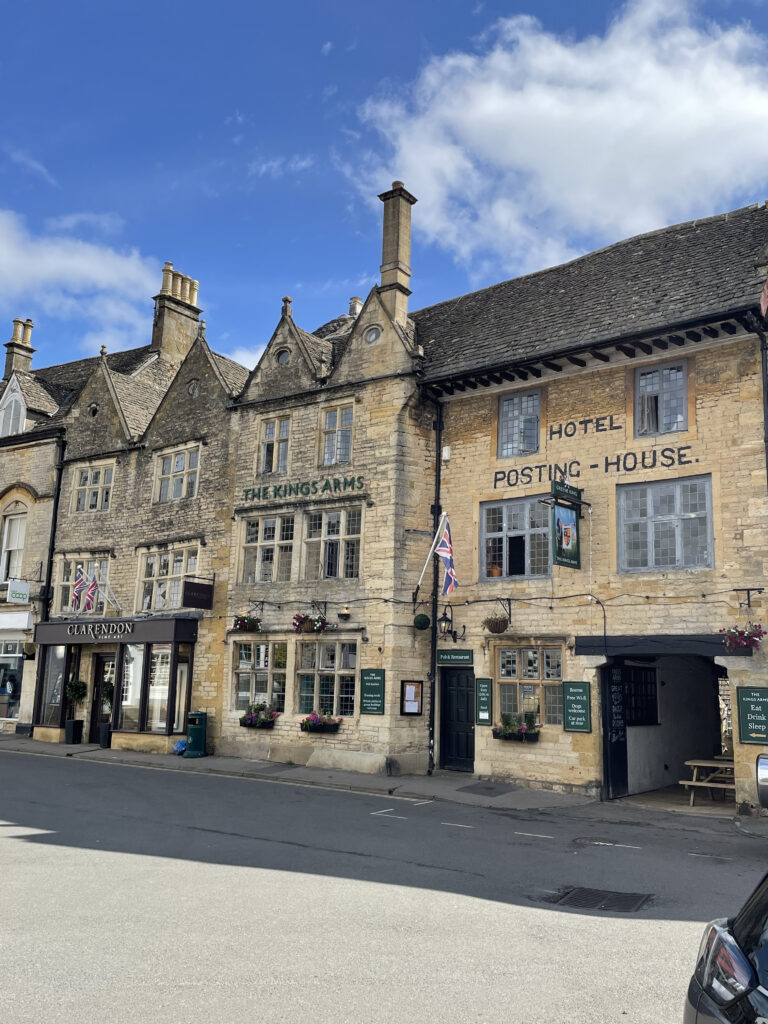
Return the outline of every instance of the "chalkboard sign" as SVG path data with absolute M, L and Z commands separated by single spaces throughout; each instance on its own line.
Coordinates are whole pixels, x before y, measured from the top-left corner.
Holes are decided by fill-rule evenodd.
M 755 688 L 747 687 L 736 687 L 738 707 L 739 729 L 739 738 L 741 743 L 768 745 L 768 687 Z
M 492 724 L 492 679 L 479 677 L 475 679 L 476 711 L 476 724 L 488 726 Z
M 590 686 L 588 682 L 563 682 L 563 725 L 564 731 L 579 732 L 584 732 L 588 733 L 592 731 L 591 714 Z
M 361 691 L 360 714 L 384 714 L 385 669 L 361 669 Z

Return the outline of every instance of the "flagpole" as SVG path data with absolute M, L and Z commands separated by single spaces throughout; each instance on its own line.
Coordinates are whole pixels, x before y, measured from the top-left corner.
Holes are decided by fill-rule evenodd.
M 412 597 L 413 602 L 415 605 L 420 588 L 422 582 L 430 561 L 434 554 L 436 548 L 439 542 L 439 539 L 447 517 L 447 512 L 442 512 L 438 525 L 431 547 Z

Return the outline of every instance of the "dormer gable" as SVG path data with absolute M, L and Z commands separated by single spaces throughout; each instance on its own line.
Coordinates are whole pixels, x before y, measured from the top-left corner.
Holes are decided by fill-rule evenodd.
M 242 400 L 265 400 L 284 397 L 303 391 L 315 389 L 327 380 L 333 370 L 334 347 L 331 341 L 305 331 L 293 321 L 290 297 L 284 297 L 281 319 L 248 380 L 242 396 Z
M 355 320 L 351 331 L 339 348 L 332 378 L 334 384 L 351 382 L 394 373 L 406 373 L 419 367 L 418 350 L 414 348 L 409 321 L 404 329 L 398 321 L 392 320 L 378 288 L 373 287 Z
M 17 377 L 14 371 L 11 375 L 0 400 L 0 436 L 4 437 L 24 432 L 26 424 L 27 409 Z

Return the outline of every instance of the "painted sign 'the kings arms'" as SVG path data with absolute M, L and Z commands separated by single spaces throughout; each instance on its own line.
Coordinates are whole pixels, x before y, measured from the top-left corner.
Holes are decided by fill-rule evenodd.
M 308 497 L 344 493 L 357 490 L 362 490 L 364 486 L 364 476 L 352 476 L 348 477 L 336 477 L 281 484 L 271 484 L 243 489 L 243 500 L 250 503 L 271 500 L 280 500 L 292 497 Z

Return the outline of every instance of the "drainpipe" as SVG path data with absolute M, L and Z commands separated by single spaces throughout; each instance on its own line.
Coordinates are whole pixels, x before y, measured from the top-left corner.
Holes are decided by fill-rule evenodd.
M 428 775 L 432 775 L 435 765 L 435 702 L 436 684 L 438 596 L 439 577 L 438 560 L 433 556 L 432 605 L 429 683 L 430 681 L 429 732 L 429 750 Z M 431 510 L 433 515 L 433 539 L 436 534 L 442 514 L 440 501 L 441 481 L 441 460 L 443 423 L 442 404 L 435 400 L 436 414 L 433 426 L 435 431 L 436 449 L 435 490 L 434 503 Z
M 44 587 L 42 593 L 41 611 L 39 622 L 45 622 L 49 620 L 50 614 L 54 550 L 64 464 L 64 454 L 66 442 L 63 432 L 56 439 L 57 449 L 56 474 L 52 510 L 46 570 Z M 42 647 L 38 657 L 36 680 L 36 690 L 33 713 L 33 724 L 39 720 L 43 694 L 43 684 L 46 658 Z

